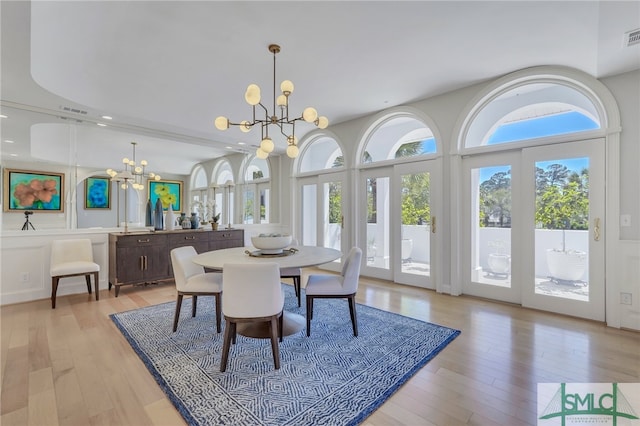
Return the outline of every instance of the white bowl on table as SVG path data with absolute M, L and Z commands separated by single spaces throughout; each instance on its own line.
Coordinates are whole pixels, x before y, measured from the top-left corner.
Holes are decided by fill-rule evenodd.
M 261 251 L 262 254 L 281 254 L 284 248 L 288 247 L 291 243 L 292 239 L 291 235 L 282 235 L 278 234 L 274 235 L 266 235 L 262 234 L 258 236 L 252 236 L 251 238 L 253 246 Z

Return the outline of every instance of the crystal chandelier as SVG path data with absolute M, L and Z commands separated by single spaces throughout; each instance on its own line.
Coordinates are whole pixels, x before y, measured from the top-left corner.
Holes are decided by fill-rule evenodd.
M 133 149 L 133 155 L 132 159 L 127 158 L 123 158 L 124 170 L 119 172 L 112 169 L 107 169 L 106 171 L 113 181 L 121 182 L 120 186 L 123 189 L 127 189 L 130 184 L 133 189 L 142 190 L 145 188 L 144 183 L 144 179 L 160 180 L 161 176 L 154 173 L 145 174 L 145 169 L 148 164 L 146 160 L 141 160 L 139 166 L 136 162 L 136 148 L 137 142 L 131 142 Z
M 261 91 L 259 86 L 255 84 L 250 84 L 245 93 L 245 100 L 253 109 L 253 121 L 244 120 L 239 123 L 232 122 L 224 116 L 220 116 L 215 119 L 215 127 L 220 130 L 227 130 L 231 125 L 238 126 L 242 132 L 249 132 L 254 125 L 260 124 L 261 130 L 261 143 L 255 154 L 258 158 L 265 159 L 273 151 L 275 146 L 269 134 L 269 127 L 275 124 L 287 141 L 287 155 L 291 158 L 297 157 L 299 151 L 297 146 L 298 140 L 295 134 L 295 122 L 303 120 L 309 123 L 314 123 L 318 128 L 325 129 L 328 125 L 328 118 L 319 115 L 313 107 L 307 107 L 303 112 L 301 117 L 289 118 L 289 97 L 295 88 L 290 80 L 283 80 L 280 86 L 281 94 L 276 97 L 276 54 L 280 52 L 280 46 L 272 43 L 268 48 L 273 54 L 273 109 L 271 114 L 261 101 Z M 256 118 L 256 108 L 258 104 L 264 111 L 264 118 Z M 277 111 L 279 106 L 279 117 Z

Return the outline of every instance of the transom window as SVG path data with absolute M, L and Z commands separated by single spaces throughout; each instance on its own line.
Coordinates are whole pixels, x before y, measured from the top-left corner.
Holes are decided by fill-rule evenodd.
M 467 148 L 509 143 L 600 129 L 601 125 L 596 108 L 592 101 L 584 94 L 571 87 L 553 83 L 533 83 L 509 89 L 484 106 L 477 114 L 469 128 L 465 142 Z
M 427 155 L 437 153 L 436 142 L 433 133 L 429 127 L 419 120 L 409 117 L 396 117 L 385 122 L 373 132 L 367 143 L 361 159 L 361 163 L 370 163 L 394 159 Z

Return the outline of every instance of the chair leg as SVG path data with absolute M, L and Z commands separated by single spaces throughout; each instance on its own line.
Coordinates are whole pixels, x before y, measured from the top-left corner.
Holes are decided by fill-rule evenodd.
M 197 304 L 197 295 L 192 295 L 192 317 L 194 317 L 196 316 Z
M 299 276 L 294 276 L 293 279 L 295 293 L 297 297 L 298 305 L 299 308 L 301 305 L 301 277 Z
M 100 300 L 99 299 L 99 275 L 98 271 L 93 273 L 94 277 L 94 282 L 96 301 Z
M 278 319 L 278 329 L 279 341 L 282 342 L 283 342 L 283 318 L 284 316 L 282 311 Z
M 90 294 L 92 293 L 91 286 L 91 278 L 90 280 L 91 274 L 86 274 L 85 277 L 88 293 Z
M 51 295 L 52 309 L 55 309 L 56 305 L 56 297 L 59 281 L 59 277 L 52 277 L 52 291 Z
M 174 332 L 176 332 L 182 303 L 183 297 L 183 295 L 179 293 L 177 297 L 176 309 L 174 318 L 173 331 Z
M 352 324 L 354 336 L 357 337 L 358 335 L 357 319 L 356 317 L 355 296 L 350 296 L 349 298 L 348 296 L 349 307 Z
M 223 344 L 221 361 L 220 368 L 220 372 L 225 372 L 227 366 L 230 347 L 231 342 L 233 333 L 232 328 L 234 328 L 235 324 L 227 319 L 226 322 L 226 326 L 224 336 L 224 340 Z
M 306 298 L 306 334 L 308 338 L 310 335 L 310 329 L 312 316 L 313 306 L 313 299 L 312 297 L 307 295 Z
M 216 325 L 217 333 L 221 333 L 221 295 L 222 294 L 218 293 L 214 295 L 215 299 L 216 320 Z
M 278 336 L 279 320 L 274 315 L 270 321 L 270 331 L 272 350 L 274 361 L 275 370 L 280 368 L 280 358 L 279 351 Z

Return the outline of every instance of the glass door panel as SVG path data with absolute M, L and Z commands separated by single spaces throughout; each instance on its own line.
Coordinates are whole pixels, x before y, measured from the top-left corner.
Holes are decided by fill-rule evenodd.
M 477 156 L 465 159 L 463 163 L 464 176 L 463 181 L 466 198 L 463 209 L 465 217 L 465 226 L 464 230 L 465 240 L 463 293 L 471 295 L 520 304 L 521 296 L 521 288 L 513 283 L 512 277 L 517 275 L 519 260 L 512 252 L 513 239 L 517 232 L 518 221 L 517 214 L 521 198 L 519 192 L 515 190 L 519 182 L 519 174 L 520 154 L 504 153 L 487 156 Z
M 364 171 L 361 180 L 361 186 L 365 195 L 362 199 L 364 206 L 360 210 L 360 220 L 361 231 L 360 235 L 364 235 L 364 241 L 360 243 L 365 259 L 363 270 L 365 274 L 385 279 L 392 279 L 390 254 L 391 248 L 390 228 L 391 224 L 390 199 L 390 186 L 392 169 L 382 169 L 374 171 Z
M 342 250 L 342 228 L 343 220 L 342 197 L 342 181 L 325 182 L 323 186 L 324 192 L 323 202 L 324 210 L 323 215 L 325 219 L 324 221 L 323 246 L 338 250 Z
M 317 235 L 318 214 L 317 197 L 317 186 L 316 182 L 311 184 L 303 184 L 301 187 L 301 229 L 302 241 L 299 242 L 303 245 L 317 246 Z
M 527 222 L 527 254 L 531 265 L 526 270 L 525 281 L 527 285 L 523 305 L 598 320 L 604 320 L 604 141 L 597 140 L 524 150 L 524 165 L 528 177 Z
M 437 180 L 440 174 L 439 161 L 425 161 L 402 164 L 394 166 L 394 176 L 392 214 L 394 225 L 392 229 L 394 277 L 395 282 L 429 288 L 435 288 L 435 282 L 432 267 L 435 263 L 436 243 L 436 229 L 438 189 Z

